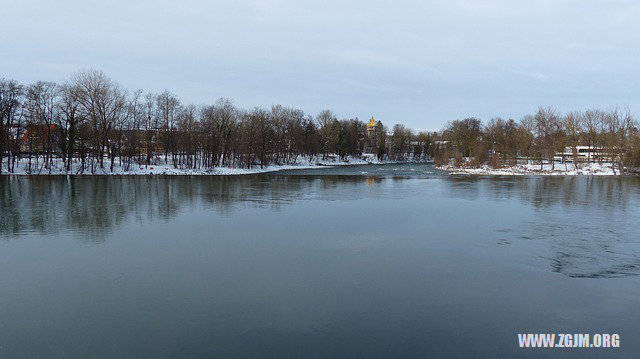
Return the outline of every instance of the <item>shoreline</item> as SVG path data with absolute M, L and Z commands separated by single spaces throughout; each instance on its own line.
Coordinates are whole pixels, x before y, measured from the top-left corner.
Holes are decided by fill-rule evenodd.
M 30 173 L 25 170 L 27 161 L 21 160 L 16 165 L 17 172 L 7 172 L 4 167 L 0 176 L 13 177 L 32 176 L 36 177 L 53 176 L 75 176 L 79 177 L 86 176 L 235 176 L 261 174 L 290 170 L 299 170 L 336 167 L 342 166 L 375 165 L 411 163 L 416 161 L 379 161 L 376 157 L 364 155 L 358 158 L 348 157 L 344 160 L 329 159 L 325 160 L 317 159 L 309 160 L 304 158 L 292 164 L 272 165 L 263 167 L 245 168 L 216 167 L 208 169 L 185 169 L 175 168 L 170 164 L 157 164 L 146 166 L 139 166 L 135 169 L 126 171 L 119 166 L 114 166 L 114 171 L 109 171 L 110 165 L 106 160 L 103 168 L 98 168 L 93 172 L 85 170 L 82 174 L 78 172 L 79 164 L 74 162 L 72 171 L 68 172 L 64 170 L 61 162 L 55 162 L 51 171 L 42 169 L 36 173 Z
M 499 168 L 493 168 L 487 165 L 477 167 L 457 166 L 449 165 L 435 166 L 436 169 L 448 172 L 449 175 L 504 176 L 620 176 L 619 170 L 614 171 L 612 163 L 584 163 L 577 168 L 572 164 L 568 165 L 556 163 L 554 170 L 550 164 L 544 164 L 541 169 L 539 164 L 520 164 L 512 166 Z

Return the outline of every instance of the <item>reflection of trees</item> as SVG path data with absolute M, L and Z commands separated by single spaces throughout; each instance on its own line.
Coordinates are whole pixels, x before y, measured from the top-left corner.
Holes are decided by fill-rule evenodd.
M 101 176 L 89 177 L 0 177 L 0 234 L 14 235 L 29 232 L 48 234 L 69 230 L 90 234 L 93 240 L 100 242 L 115 227 L 126 221 L 142 221 L 173 218 L 182 208 L 198 206 L 211 209 L 223 215 L 233 210 L 234 205 L 241 203 L 278 210 L 282 206 L 312 195 L 319 189 L 336 188 L 339 182 L 344 184 L 353 183 L 355 187 L 366 180 L 362 177 L 314 176 L 284 176 L 261 175 L 257 176 L 181 177 L 132 177 Z M 347 191 L 345 197 L 358 198 L 357 192 Z
M 31 231 L 47 234 L 69 229 L 90 233 L 95 241 L 101 241 L 111 228 L 133 217 L 140 219 L 158 217 L 169 217 L 175 213 L 176 198 L 172 195 L 171 190 L 151 178 L 143 182 L 133 178 L 99 177 L 94 178 L 80 177 L 76 178 L 58 177 L 47 178 L 35 177 L 33 178 L 5 178 L 0 181 L 0 205 L 2 209 L 0 233 L 15 234 Z
M 371 197 L 401 199 L 415 195 L 416 186 L 405 185 L 402 179 L 356 176 L 292 176 L 271 174 L 254 176 L 178 177 L 0 177 L 0 234 L 4 238 L 30 232 L 47 234 L 74 230 L 97 242 L 103 241 L 111 231 L 126 222 L 141 222 L 171 219 L 181 211 L 191 208 L 204 208 L 225 216 L 240 205 L 267 208 L 275 211 L 294 202 L 312 199 L 326 201 L 328 211 L 332 201 L 355 200 Z M 640 192 L 640 178 L 560 177 L 499 177 L 491 178 L 446 176 L 442 182 L 446 197 L 493 201 L 515 201 L 533 209 L 534 217 L 523 221 L 514 228 L 508 228 L 501 235 L 513 240 L 538 240 L 550 244 L 550 254 L 545 254 L 553 270 L 573 277 L 591 277 L 633 275 L 640 273 L 640 256 L 635 228 L 628 225 L 638 221 L 637 199 Z M 460 216 L 474 215 L 460 208 Z
M 561 205 L 570 207 L 577 206 L 594 206 L 623 209 L 627 207 L 631 198 L 630 193 L 637 193 L 640 186 L 640 178 L 628 177 L 567 176 L 511 177 L 491 177 L 450 176 L 445 178 L 447 182 L 447 191 L 452 197 L 469 199 L 488 198 L 495 200 L 510 199 L 517 199 L 525 204 L 540 208 Z

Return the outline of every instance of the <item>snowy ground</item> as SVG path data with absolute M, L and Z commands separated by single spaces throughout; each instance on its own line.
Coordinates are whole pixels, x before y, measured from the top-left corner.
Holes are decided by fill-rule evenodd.
M 541 169 L 539 163 L 531 163 L 527 164 L 519 164 L 515 166 L 502 168 L 493 168 L 486 165 L 478 168 L 466 167 L 458 167 L 451 165 L 439 166 L 436 168 L 447 171 L 451 174 L 493 175 L 595 175 L 601 175 L 606 176 L 619 174 L 619 170 L 614 171 L 611 163 L 579 163 L 577 170 L 573 163 L 566 163 L 566 168 L 564 163 L 557 163 L 552 171 L 552 164 L 544 164 Z
M 146 166 L 134 166 L 126 172 L 116 159 L 113 172 L 110 171 L 110 162 L 105 158 L 104 168 L 99 168 L 96 163 L 94 173 L 86 167 L 84 172 L 80 174 L 80 160 L 75 160 L 72 165 L 72 171 L 66 173 L 62 160 L 56 159 L 50 169 L 44 168 L 42 164 L 42 158 L 38 164 L 32 159 L 31 171 L 29 171 L 28 160 L 23 157 L 15 166 L 14 173 L 8 173 L 6 169 L 6 162 L 2 162 L 2 175 L 63 175 L 72 174 L 95 175 L 237 175 L 263 173 L 294 169 L 302 169 L 315 168 L 319 166 L 333 166 L 390 163 L 386 161 L 379 161 L 374 154 L 363 154 L 360 158 L 348 157 L 342 161 L 338 156 L 332 156 L 324 161 L 321 157 L 312 159 L 301 157 L 294 164 L 278 165 L 271 165 L 263 168 L 255 167 L 250 169 L 242 168 L 216 167 L 212 169 L 186 169 L 174 168 L 173 165 L 164 163 L 163 158 L 157 158 L 154 165 Z

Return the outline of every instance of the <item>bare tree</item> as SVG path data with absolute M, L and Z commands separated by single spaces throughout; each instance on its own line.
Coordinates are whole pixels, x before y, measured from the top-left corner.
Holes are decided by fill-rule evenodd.
M 578 111 L 574 111 L 567 113 L 563 120 L 563 124 L 566 134 L 566 142 L 572 150 L 572 155 L 574 166 L 577 170 L 579 168 L 579 164 L 578 147 L 580 139 L 581 125 L 583 122 L 583 116 L 582 112 Z
M 332 131 L 331 126 L 337 119 L 333 112 L 330 110 L 323 110 L 317 115 L 316 120 L 319 126 L 321 140 L 323 159 L 326 159 L 328 154 L 334 146 L 333 144 L 335 136 L 332 135 Z
M 23 87 L 15 81 L 11 80 L 0 79 L 0 175 L 2 172 L 2 162 L 6 151 L 7 155 L 7 171 L 12 172 L 12 165 L 11 156 L 17 154 L 14 148 L 10 145 L 11 139 L 11 129 L 14 128 L 17 111 L 21 104 L 21 97 L 23 94 Z M 16 131 L 17 137 L 19 137 L 19 131 Z M 17 123 L 17 130 L 21 127 Z
M 58 93 L 58 89 L 56 84 L 52 82 L 38 81 L 27 88 L 26 96 L 27 98 L 26 105 L 30 127 L 27 131 L 29 141 L 32 151 L 37 155 L 44 154 L 43 165 L 44 169 L 51 171 L 51 164 L 53 148 L 55 144 L 55 130 L 54 123 L 56 120 L 58 107 L 56 102 Z M 38 164 L 38 156 L 36 156 L 36 167 Z M 31 172 L 31 161 L 29 161 L 29 169 Z
M 66 83 L 59 87 L 59 101 L 58 103 L 60 115 L 58 117 L 58 124 L 61 128 L 63 153 L 66 154 L 65 161 L 65 167 L 67 172 L 71 172 L 75 151 L 76 133 L 84 118 L 80 113 L 80 103 L 81 89 L 76 85 L 70 83 Z
M 116 83 L 106 76 L 103 72 L 96 70 L 86 70 L 77 72 L 72 78 L 72 82 L 77 86 L 80 92 L 79 100 L 81 105 L 82 113 L 90 122 L 95 131 L 94 136 L 94 144 L 95 156 L 100 167 L 104 169 L 104 159 L 105 153 L 115 151 L 115 143 L 110 142 L 110 135 L 115 126 L 121 124 L 126 110 L 126 92 Z M 113 170 L 113 160 L 116 154 L 110 153 L 111 162 L 111 170 Z
M 550 107 L 540 107 L 534 117 L 535 125 L 537 147 L 541 156 L 539 161 L 542 169 L 543 159 L 544 157 L 550 162 L 553 171 L 555 168 L 555 162 L 554 158 L 557 151 L 562 145 L 561 139 L 562 135 L 561 124 L 559 116 L 556 110 Z
M 168 153 L 175 151 L 175 131 L 177 115 L 178 115 L 180 107 L 180 101 L 171 93 L 167 89 L 157 96 L 157 106 L 160 118 L 162 122 L 161 124 L 162 128 L 162 142 L 164 150 L 165 163 L 168 163 Z M 176 161 L 175 154 L 173 154 L 173 162 L 175 166 Z

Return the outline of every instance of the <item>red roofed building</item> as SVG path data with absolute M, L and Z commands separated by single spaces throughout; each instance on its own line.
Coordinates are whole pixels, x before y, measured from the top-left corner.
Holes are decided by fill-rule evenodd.
M 51 151 L 56 152 L 59 150 L 59 127 L 54 124 L 47 125 L 45 124 L 29 124 L 27 127 L 22 137 L 22 144 L 21 148 L 28 151 L 39 152 Z

